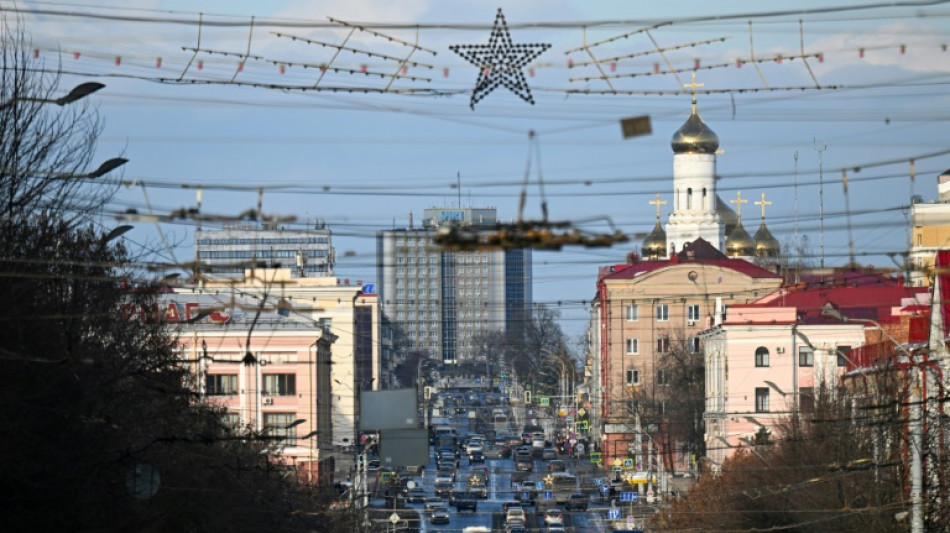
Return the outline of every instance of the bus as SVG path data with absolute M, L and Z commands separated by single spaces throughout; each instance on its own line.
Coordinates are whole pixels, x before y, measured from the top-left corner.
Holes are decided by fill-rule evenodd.
M 504 434 L 508 432 L 509 428 L 507 415 L 502 412 L 497 412 L 502 410 L 497 410 L 493 415 L 493 428 L 496 434 Z

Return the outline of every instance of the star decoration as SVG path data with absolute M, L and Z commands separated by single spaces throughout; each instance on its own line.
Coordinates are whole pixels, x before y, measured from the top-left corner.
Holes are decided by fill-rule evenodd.
M 502 10 L 499 8 L 488 44 L 454 45 L 448 48 L 479 69 L 478 79 L 471 97 L 470 106 L 473 110 L 476 104 L 501 84 L 528 103 L 535 104 L 522 69 L 549 48 L 550 44 L 535 43 L 531 44 L 513 44 Z

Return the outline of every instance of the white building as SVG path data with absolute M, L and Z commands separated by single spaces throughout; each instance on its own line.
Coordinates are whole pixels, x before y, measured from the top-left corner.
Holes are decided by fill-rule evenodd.
M 317 222 L 307 229 L 260 228 L 254 224 L 239 224 L 227 226 L 220 230 L 199 230 L 195 232 L 196 259 L 202 266 L 202 273 L 217 277 L 241 278 L 246 268 L 257 267 L 281 267 L 290 269 L 293 277 L 310 277 L 333 276 L 334 251 L 332 245 L 331 232 L 323 222 Z

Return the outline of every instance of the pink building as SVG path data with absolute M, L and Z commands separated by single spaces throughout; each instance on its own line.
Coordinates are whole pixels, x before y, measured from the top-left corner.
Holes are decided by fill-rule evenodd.
M 332 482 L 336 459 L 333 449 L 334 423 L 334 405 L 332 381 L 332 349 L 337 337 L 328 327 L 307 318 L 295 317 L 280 305 L 262 305 L 245 296 L 184 291 L 163 294 L 156 312 L 178 336 L 181 359 L 192 368 L 195 384 L 204 401 L 222 408 L 224 421 L 237 435 L 246 430 L 262 435 L 274 462 L 295 468 L 301 483 Z
M 794 286 L 784 288 L 751 304 L 732 304 L 717 311 L 715 325 L 702 333 L 705 348 L 706 386 L 705 438 L 706 456 L 715 467 L 740 447 L 753 445 L 757 438 L 780 439 L 775 428 L 779 421 L 800 410 L 807 410 L 817 394 L 833 394 L 840 385 L 839 377 L 852 367 L 851 350 L 879 340 L 883 331 L 906 342 L 909 317 L 928 311 L 924 306 L 931 300 L 927 289 L 906 287 L 901 280 L 872 272 L 849 271 L 809 278 Z

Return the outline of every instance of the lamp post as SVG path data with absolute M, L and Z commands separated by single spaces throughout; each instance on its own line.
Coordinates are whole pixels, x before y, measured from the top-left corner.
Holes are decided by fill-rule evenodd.
M 81 99 L 105 87 L 104 84 L 97 82 L 86 82 L 76 86 L 68 93 L 58 98 L 43 98 L 24 96 L 17 96 L 0 104 L 0 111 L 20 102 L 53 103 L 60 106 L 72 103 Z

